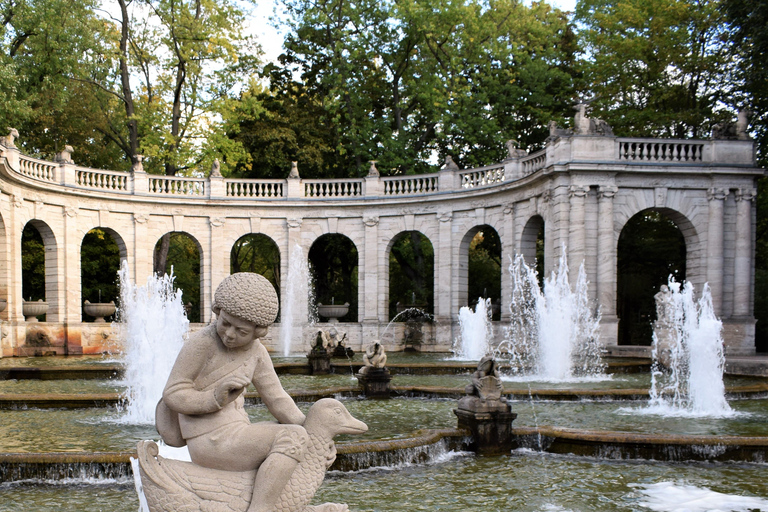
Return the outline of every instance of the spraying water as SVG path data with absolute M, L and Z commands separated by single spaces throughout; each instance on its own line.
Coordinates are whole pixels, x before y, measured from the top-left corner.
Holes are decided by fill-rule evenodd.
M 460 309 L 459 314 L 460 336 L 455 351 L 457 358 L 473 361 L 479 361 L 491 351 L 491 345 L 493 338 L 493 328 L 491 320 L 491 300 L 479 298 L 474 311 L 469 307 L 465 306 Z
M 125 354 L 124 358 L 126 391 L 125 398 L 127 405 L 120 421 L 131 424 L 154 424 L 156 406 L 176 358 L 188 332 L 189 322 L 184 311 L 181 291 L 173 288 L 174 275 L 150 276 L 145 286 L 139 287 L 130 280 L 127 262 L 123 261 L 119 274 L 121 302 L 118 312 L 120 334 L 125 343 Z
M 312 309 L 314 302 L 312 295 L 313 291 L 310 285 L 309 268 L 300 244 L 295 244 L 290 253 L 288 274 L 283 294 L 281 298 L 281 323 L 280 338 L 284 356 L 290 356 L 292 347 L 299 347 L 301 343 L 302 323 L 301 312 L 305 302 L 309 305 L 310 324 L 315 323 L 311 320 L 317 315 L 313 315 Z
M 697 302 L 694 297 L 694 286 L 688 282 L 681 284 L 670 278 L 667 291 L 663 289 L 657 299 L 657 320 L 654 325 L 652 354 L 654 359 L 650 396 L 650 409 L 666 415 L 685 414 L 700 416 L 726 416 L 733 413 L 726 400 L 723 376 L 725 360 L 721 334 L 722 322 L 715 316 L 709 287 L 705 283 L 701 298 Z
M 543 380 L 567 380 L 577 377 L 592 377 L 602 374 L 604 369 L 600 354 L 599 330 L 600 314 L 589 306 L 588 285 L 583 262 L 580 266 L 575 291 L 569 284 L 567 257 L 562 255 L 557 269 L 544 282 L 544 292 L 539 288 L 538 276 L 534 268 L 527 266 L 522 256 L 518 254 L 509 268 L 513 284 L 513 294 L 510 308 L 512 319 L 506 338 L 497 349 L 498 358 L 509 358 L 513 372 Z

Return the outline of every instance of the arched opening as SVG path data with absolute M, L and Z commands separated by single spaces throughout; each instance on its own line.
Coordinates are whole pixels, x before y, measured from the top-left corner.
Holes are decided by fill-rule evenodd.
M 406 231 L 400 233 L 393 238 L 389 252 L 389 296 L 388 300 L 389 318 L 393 319 L 397 314 L 409 308 L 414 307 L 432 315 L 434 306 L 434 252 L 432 244 L 425 235 L 417 231 Z
M 195 323 L 201 321 L 201 256 L 202 252 L 198 241 L 190 235 L 184 232 L 171 232 L 167 238 L 167 250 L 165 246 L 166 237 L 162 237 L 155 245 L 154 253 L 156 270 L 161 266 L 157 264 L 165 251 L 167 255 L 164 267 L 164 273 L 169 274 L 173 271 L 175 287 L 182 291 L 182 298 L 189 321 Z
M 107 228 L 93 228 L 83 238 L 81 248 L 81 302 L 89 301 L 91 303 L 108 303 L 114 301 L 119 307 L 119 293 L 118 273 L 121 261 L 127 257 L 125 245 L 117 233 Z M 95 319 L 86 313 L 83 305 L 82 318 L 84 322 L 90 322 Z M 114 314 L 103 319 L 107 321 L 114 321 Z
M 463 289 L 466 289 L 466 296 L 461 296 L 461 303 L 475 307 L 479 298 L 491 299 L 494 320 L 498 320 L 500 316 L 501 276 L 501 240 L 495 229 L 487 225 L 482 225 L 471 229 L 464 237 L 461 244 L 461 258 L 463 262 L 466 257 L 466 265 L 460 265 L 460 281 Z M 465 277 L 463 270 L 467 268 Z
M 238 239 L 232 246 L 230 257 L 230 273 L 245 272 L 257 273 L 268 279 L 277 292 L 279 298 L 281 297 L 280 288 L 281 277 L 280 272 L 281 261 L 279 248 L 272 238 L 263 234 L 247 234 Z
M 48 302 L 48 314 L 38 316 L 38 320 L 57 321 L 58 317 L 57 306 L 57 294 L 58 282 L 56 278 L 56 260 L 57 248 L 55 238 L 49 226 L 40 220 L 32 220 L 27 223 L 22 232 L 21 242 L 22 258 L 22 299 L 28 301 L 43 301 Z
M 619 237 L 617 252 L 617 312 L 619 317 L 618 340 L 619 345 L 650 345 L 652 341 L 652 323 L 656 318 L 654 295 L 658 292 L 661 285 L 666 284 L 671 274 L 679 283 L 686 278 L 686 245 L 683 233 L 673 218 L 681 216 L 670 211 L 646 210 L 635 215 L 626 223 Z
M 337 320 L 344 322 L 356 322 L 358 317 L 358 252 L 354 243 L 346 236 L 339 234 L 327 234 L 318 238 L 311 247 L 308 255 L 315 286 L 315 297 L 318 304 L 339 304 L 349 303 L 349 310 L 347 314 Z
M 540 215 L 535 215 L 529 219 L 524 228 L 522 234 L 520 248 L 520 253 L 524 258 L 528 266 L 534 264 L 538 275 L 539 285 L 543 287 L 545 255 L 545 225 L 544 220 Z

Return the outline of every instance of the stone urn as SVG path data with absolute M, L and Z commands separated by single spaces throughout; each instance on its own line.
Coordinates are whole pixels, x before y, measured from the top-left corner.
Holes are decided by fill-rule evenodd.
M 318 304 L 317 309 L 320 316 L 324 318 L 327 318 L 329 323 L 337 323 L 339 318 L 344 316 L 348 313 L 349 309 L 349 303 L 346 303 L 342 305 L 328 305 Z
M 36 302 L 23 301 L 22 306 L 22 312 L 27 322 L 38 322 L 37 316 L 43 315 L 47 313 L 49 307 L 48 303 L 41 299 Z
M 7 299 L 2 298 L 1 300 L 0 298 L 0 312 L 3 312 L 7 307 Z
M 84 303 L 84 309 L 86 314 L 95 318 L 94 323 L 105 323 L 104 317 L 115 314 L 116 308 L 114 301 L 107 303 L 90 303 L 87 299 Z

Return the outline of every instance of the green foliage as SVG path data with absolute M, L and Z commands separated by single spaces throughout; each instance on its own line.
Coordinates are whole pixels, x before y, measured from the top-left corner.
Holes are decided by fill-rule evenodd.
M 356 322 L 358 305 L 358 252 L 353 242 L 344 235 L 334 234 L 328 234 L 320 237 L 315 241 L 309 251 L 308 256 L 315 284 L 315 296 L 317 304 L 342 304 L 348 302 L 350 306 L 348 314 L 338 320 L 345 322 Z
M 288 73 L 300 74 L 307 95 L 323 108 L 315 128 L 334 130 L 327 143 L 334 144 L 334 159 L 325 166 L 336 176 L 358 176 L 366 173 L 368 160 L 378 160 L 378 168 L 385 174 L 410 174 L 435 170 L 428 162 L 437 153 L 442 157 L 450 153 L 460 165 L 473 166 L 500 160 L 506 155 L 505 141 L 514 137 L 525 147 L 541 144 L 546 135 L 546 124 L 552 117 L 561 119 L 574 95 L 577 73 L 574 69 L 576 42 L 566 15 L 541 2 L 529 7 L 512 0 L 503 0 L 490 3 L 475 0 L 375 2 L 368 0 L 351 4 L 336 0 L 320 3 L 303 0 L 285 0 L 290 29 L 281 61 Z
M 723 106 L 731 103 L 734 86 L 732 53 L 727 41 L 726 23 L 718 8 L 719 0 L 579 0 L 576 10 L 576 21 L 584 28 L 580 32 L 583 47 L 589 58 L 585 63 L 590 92 L 596 97 L 593 103 L 597 114 L 611 125 L 616 134 L 622 136 L 656 136 L 680 138 L 707 136 L 713 124 L 733 117 Z
M 242 237 L 236 241 L 231 250 L 230 273 L 245 272 L 257 273 L 267 278 L 273 284 L 280 297 L 280 285 L 281 281 L 280 266 L 280 250 L 271 238 L 262 234 L 250 234 Z
M 200 299 L 200 252 L 197 242 L 187 234 L 182 232 L 171 232 L 170 237 L 165 273 L 173 274 L 175 287 L 182 291 L 182 300 L 187 310 L 187 315 L 190 322 L 201 322 Z M 155 253 L 159 251 L 162 244 L 159 240 L 155 247 Z
M 686 267 L 686 246 L 682 233 L 672 220 L 657 211 L 647 210 L 636 215 L 629 220 L 621 232 L 618 243 L 617 296 L 617 311 L 620 319 L 619 332 L 619 344 L 650 345 L 652 329 L 651 323 L 655 318 L 655 306 L 654 295 L 662 284 L 666 284 L 671 274 L 678 283 L 685 279 Z
M 41 299 L 46 301 L 45 276 L 45 249 L 43 240 L 38 230 L 29 222 L 24 228 L 22 235 L 22 296 L 24 300 L 29 300 L 36 301 Z
M 468 297 L 470 305 L 474 305 L 479 297 L 492 300 L 495 305 L 500 299 L 501 295 L 501 242 L 497 232 L 491 226 L 483 226 L 474 237 L 470 244 L 469 251 L 468 278 Z
M 88 232 L 83 239 L 81 250 L 81 301 L 87 300 L 93 303 L 101 302 L 106 303 L 113 301 L 118 305 L 120 296 L 118 278 L 118 273 L 120 266 L 120 259 L 119 248 L 112 236 L 100 228 L 95 228 Z M 83 312 L 83 319 L 91 318 Z
M 434 310 L 434 249 L 428 238 L 418 231 L 407 231 L 398 235 L 393 243 L 389 258 L 390 279 L 389 288 L 389 310 L 390 318 L 394 318 L 398 311 L 398 303 L 403 307 L 407 305 L 416 305 L 431 315 Z

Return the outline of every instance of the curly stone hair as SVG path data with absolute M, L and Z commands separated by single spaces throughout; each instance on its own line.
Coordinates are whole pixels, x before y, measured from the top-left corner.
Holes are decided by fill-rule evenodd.
M 213 309 L 215 313 L 222 309 L 232 315 L 252 322 L 259 326 L 269 326 L 274 322 L 278 314 L 279 302 L 275 289 L 267 279 L 259 274 L 247 272 L 239 272 L 231 275 L 224 279 L 215 291 Z

